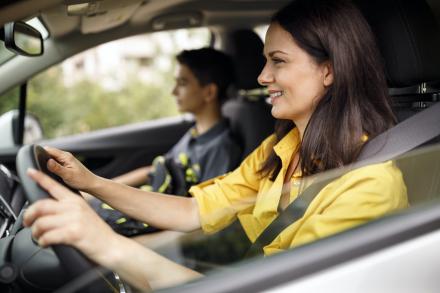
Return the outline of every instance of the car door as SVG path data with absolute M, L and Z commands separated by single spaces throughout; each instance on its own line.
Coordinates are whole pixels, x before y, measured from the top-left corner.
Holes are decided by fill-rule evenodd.
M 111 178 L 139 167 L 149 165 L 156 156 L 166 153 L 178 140 L 190 126 L 192 124 L 191 119 L 182 116 L 167 119 L 163 119 L 116 127 L 91 132 L 84 134 L 71 136 L 50 140 L 41 141 L 41 144 L 51 146 L 71 152 L 85 164 L 90 169 L 97 174 L 106 177 Z

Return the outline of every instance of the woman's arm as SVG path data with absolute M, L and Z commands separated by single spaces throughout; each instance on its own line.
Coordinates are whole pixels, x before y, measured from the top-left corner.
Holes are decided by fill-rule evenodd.
M 32 235 L 42 247 L 57 244 L 65 244 L 76 248 L 82 252 L 89 258 L 96 263 L 118 273 L 122 278 L 137 288 L 142 290 L 155 289 L 175 285 L 200 277 L 198 273 L 176 264 L 152 251 L 129 239 L 117 234 L 97 216 L 86 202 L 41 172 L 32 171 L 28 173 L 35 181 L 52 195 L 53 199 L 41 200 L 29 207 L 24 216 L 24 226 L 32 226 Z
M 197 203 L 194 198 L 190 198 L 145 191 L 117 183 L 111 180 L 97 177 L 95 182 L 88 192 L 96 196 L 111 206 L 125 214 L 155 227 L 163 229 L 186 232 L 193 231 L 200 228 L 200 221 Z
M 150 166 L 146 166 L 131 171 L 129 172 L 116 177 L 112 178 L 113 181 L 130 186 L 137 187 L 143 184 L 147 181 L 148 177 L 148 173 L 149 173 L 152 167 Z M 95 197 L 85 192 L 81 192 L 82 196 L 87 200 L 85 201 L 90 201 Z
M 148 288 L 146 285 L 150 286 L 153 290 L 161 288 L 173 286 L 193 280 L 202 276 L 201 274 L 197 272 L 175 263 L 168 259 L 143 246 L 135 241 L 118 235 L 121 239 L 115 247 L 113 258 L 106 266 L 113 271 L 117 272 L 121 278 L 138 288 Z
M 91 194 L 99 198 L 111 206 L 134 218 L 159 228 L 178 231 L 192 231 L 200 228 L 200 222 L 197 203 L 194 199 L 174 196 L 140 190 L 95 175 L 79 162 L 72 154 L 56 149 L 47 147 L 46 149 L 52 158 L 48 162 L 48 169 L 62 178 L 69 186 Z

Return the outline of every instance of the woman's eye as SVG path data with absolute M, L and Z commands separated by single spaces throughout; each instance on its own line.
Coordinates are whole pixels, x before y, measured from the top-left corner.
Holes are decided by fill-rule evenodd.
M 272 58 L 272 62 L 275 64 L 279 64 L 284 62 L 284 60 L 277 58 Z

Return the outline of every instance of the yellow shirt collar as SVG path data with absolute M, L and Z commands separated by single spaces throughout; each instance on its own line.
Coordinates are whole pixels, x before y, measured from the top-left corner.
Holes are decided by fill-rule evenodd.
M 300 140 L 299 132 L 297 128 L 295 127 L 288 133 L 274 146 L 274 150 L 277 155 L 281 160 L 283 165 L 285 165 L 289 163 L 291 159 L 291 156 L 294 150 L 299 146 Z

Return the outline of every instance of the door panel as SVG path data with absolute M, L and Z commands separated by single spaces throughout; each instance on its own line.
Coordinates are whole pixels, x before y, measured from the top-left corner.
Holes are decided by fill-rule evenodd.
M 96 174 L 109 178 L 113 177 L 142 166 L 149 165 L 156 156 L 161 155 L 168 151 L 180 138 L 184 133 L 192 124 L 192 120 L 184 116 L 168 118 L 100 130 L 78 135 L 70 136 L 41 142 L 41 144 L 51 146 L 71 152 Z

